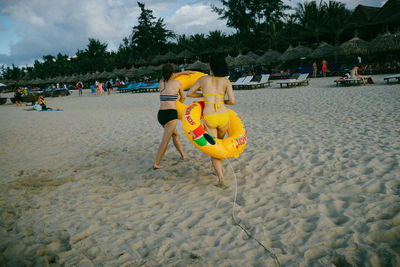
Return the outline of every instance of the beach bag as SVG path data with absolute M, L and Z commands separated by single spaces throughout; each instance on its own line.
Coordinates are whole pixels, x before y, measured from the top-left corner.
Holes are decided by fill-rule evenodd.
M 370 84 L 374 84 L 374 82 L 371 77 L 368 77 L 368 83 Z

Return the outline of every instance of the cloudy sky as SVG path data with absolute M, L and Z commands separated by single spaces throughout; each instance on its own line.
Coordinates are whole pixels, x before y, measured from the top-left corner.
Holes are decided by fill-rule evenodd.
M 0 64 L 31 65 L 35 59 L 41 60 L 44 55 L 55 55 L 60 53 L 72 56 L 80 49 L 84 49 L 88 43 L 88 38 L 95 38 L 108 43 L 109 50 L 116 50 L 124 37 L 129 36 L 132 28 L 137 22 L 137 18 L 140 12 L 136 0 L 0 0 Z M 189 34 L 202 33 L 206 34 L 214 30 L 220 30 L 227 33 L 232 33 L 233 29 L 226 27 L 225 21 L 218 20 L 218 16 L 210 10 L 210 4 L 219 5 L 219 0 L 140 0 L 145 4 L 147 9 L 153 10 L 153 15 L 164 18 L 167 28 L 178 34 Z M 381 7 L 386 0 L 340 0 L 353 10 L 358 4 Z M 285 0 L 289 5 L 294 7 L 298 3 L 305 0 Z

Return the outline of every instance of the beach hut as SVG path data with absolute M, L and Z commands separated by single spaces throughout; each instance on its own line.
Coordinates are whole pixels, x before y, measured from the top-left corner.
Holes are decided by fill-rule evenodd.
M 338 54 L 341 55 L 365 55 L 368 53 L 369 47 L 369 43 L 363 40 L 356 36 L 355 37 L 348 41 L 342 44 L 338 47 Z
M 233 57 L 229 55 L 225 58 L 225 60 L 226 62 L 229 67 L 235 66 L 234 65 L 235 61 L 234 57 Z
M 328 57 L 334 55 L 336 48 L 333 46 L 325 42 L 321 42 L 321 44 L 313 51 L 308 55 L 309 58 L 316 59 Z
M 187 66 L 186 69 L 191 70 L 208 71 L 210 70 L 210 67 L 208 63 L 204 63 L 200 61 L 199 62 L 198 60 L 193 63 Z
M 269 48 L 267 52 L 266 52 L 260 57 L 256 60 L 256 63 L 258 64 L 265 65 L 269 65 L 278 62 L 280 59 L 281 53 L 278 52 Z
M 387 34 L 379 35 L 369 43 L 369 48 L 370 52 L 375 53 L 387 52 L 391 52 L 400 50 L 400 34 L 395 35 L 397 34 L 385 33 Z

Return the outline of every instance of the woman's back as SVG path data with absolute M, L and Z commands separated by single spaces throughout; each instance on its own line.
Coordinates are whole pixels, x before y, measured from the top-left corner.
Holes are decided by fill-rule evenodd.
M 230 83 L 227 79 L 222 77 L 209 76 L 205 76 L 200 79 L 200 83 L 204 99 L 205 106 L 204 110 L 204 114 L 218 114 L 227 112 L 227 109 L 224 104 L 224 100 L 227 89 Z
M 179 93 L 179 89 L 181 88 L 181 85 L 179 81 L 174 80 L 170 80 L 166 82 L 162 80 L 161 79 L 159 87 L 160 95 L 160 109 L 176 109 L 176 103 L 177 97 Z

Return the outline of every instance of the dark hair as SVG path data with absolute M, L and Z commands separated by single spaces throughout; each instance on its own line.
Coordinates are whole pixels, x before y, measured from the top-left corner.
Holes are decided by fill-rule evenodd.
M 166 63 L 163 67 L 162 70 L 162 74 L 164 81 L 168 81 L 171 77 L 174 71 L 174 67 L 170 63 Z
M 224 57 L 221 55 L 216 55 L 213 57 L 211 57 L 210 62 L 210 67 L 212 71 L 214 76 L 221 77 L 227 76 L 229 73 L 228 67 Z

